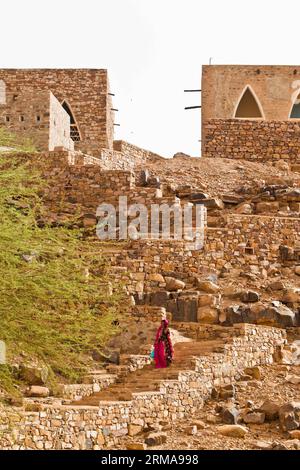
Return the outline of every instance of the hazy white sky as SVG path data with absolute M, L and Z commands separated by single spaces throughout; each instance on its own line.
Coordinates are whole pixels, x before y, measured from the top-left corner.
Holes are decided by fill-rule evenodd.
M 296 26 L 300 13 L 300 0 L 273 1 L 269 0 L 252 0 L 247 2 L 239 0 L 117 0 L 6 0 L 0 4 L 0 67 L 79 67 L 108 68 L 112 90 L 116 95 L 113 105 L 120 110 L 115 119 L 122 125 L 116 129 L 116 138 L 123 139 L 166 156 L 171 156 L 179 150 L 197 156 L 200 151 L 200 110 L 184 111 L 184 106 L 200 104 L 200 93 L 184 94 L 184 88 L 200 88 L 201 64 L 208 64 L 210 56 L 214 64 L 228 63 L 253 64 L 299 64 L 299 34 Z

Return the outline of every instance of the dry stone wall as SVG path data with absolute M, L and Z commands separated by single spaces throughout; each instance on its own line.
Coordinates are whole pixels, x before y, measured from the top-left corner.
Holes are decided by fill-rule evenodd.
M 218 158 L 243 159 L 247 160 L 264 162 L 265 161 L 275 161 L 281 159 L 294 163 L 299 162 L 300 146 L 300 123 L 297 121 L 267 121 L 253 120 L 231 119 L 211 119 L 206 122 L 203 129 L 204 135 L 204 142 L 203 153 L 204 157 Z
M 223 269 L 235 268 L 239 269 L 246 268 L 258 273 L 266 271 L 274 265 L 281 264 L 280 255 L 280 245 L 298 246 L 300 242 L 300 219 L 285 217 L 228 214 L 225 227 L 219 228 L 206 228 L 204 246 L 202 250 L 195 250 L 192 243 L 182 240 L 144 240 L 130 241 L 126 249 L 112 257 L 113 264 L 126 267 L 129 273 L 128 288 L 129 292 L 136 293 L 151 292 L 154 287 L 158 288 L 161 283 L 155 278 L 155 274 L 171 275 L 175 272 L 185 280 L 191 276 L 215 270 L 219 272 Z
M 130 426 L 146 426 L 167 419 L 173 422 L 188 415 L 193 415 L 210 395 L 214 387 L 233 383 L 237 373 L 255 365 L 273 363 L 273 353 L 285 344 L 285 331 L 275 328 L 247 325 L 241 325 L 239 328 L 235 327 L 235 334 L 240 334 L 225 345 L 223 353 L 214 353 L 209 356 L 195 358 L 195 370 L 185 371 L 179 374 L 178 380 L 163 381 L 159 391 L 135 393 L 131 402 L 100 402 L 98 407 L 88 407 L 40 405 L 41 409 L 36 411 L 27 411 L 2 408 L 1 413 L 1 424 L 0 447 L 4 449 L 97 449 L 116 444 L 121 436 L 128 434 Z
M 133 171 L 137 165 L 141 165 L 146 164 L 149 159 L 158 159 L 163 158 L 158 155 L 150 151 L 146 150 L 125 141 L 118 140 L 120 141 L 114 141 L 113 145 L 113 149 L 102 149 L 99 156 L 99 164 L 103 170 L 129 170 Z

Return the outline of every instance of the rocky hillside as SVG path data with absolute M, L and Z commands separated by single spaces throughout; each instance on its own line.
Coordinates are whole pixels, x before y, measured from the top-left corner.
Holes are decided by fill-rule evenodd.
M 66 225 L 48 225 L 44 223 L 46 211 L 40 196 L 47 182 L 41 178 L 40 172 L 29 163 L 26 154 L 0 154 L 0 271 L 1 275 L 0 298 L 0 339 L 6 343 L 7 365 L 0 365 L 0 389 L 12 395 L 18 395 L 33 379 L 54 388 L 57 382 L 77 381 L 93 365 L 93 356 L 101 352 L 109 338 L 117 331 L 116 322 L 120 309 L 121 300 L 123 312 L 125 308 L 122 291 L 113 282 L 108 273 L 109 267 L 98 252 L 93 248 L 93 242 L 84 236 L 82 230 L 73 228 L 71 221 Z

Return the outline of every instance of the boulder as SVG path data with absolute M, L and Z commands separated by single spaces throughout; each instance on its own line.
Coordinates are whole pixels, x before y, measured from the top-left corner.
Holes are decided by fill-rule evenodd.
M 199 420 L 193 420 L 191 424 L 192 424 L 192 425 L 197 427 L 197 429 L 204 429 L 208 426 L 203 422 L 205 421 Z
M 200 294 L 198 298 L 198 306 L 200 307 L 204 307 L 208 306 L 213 307 L 216 305 L 217 301 L 217 297 L 211 294 Z
M 281 302 L 286 303 L 296 303 L 300 302 L 300 289 L 292 287 L 293 288 L 288 288 L 283 291 L 281 298 Z
M 196 202 L 197 201 L 201 201 L 205 199 L 209 199 L 209 195 L 203 192 L 199 192 L 199 191 L 195 193 L 191 193 L 189 196 L 190 201 Z
M 300 402 L 289 402 L 279 408 L 279 417 L 280 425 L 283 431 L 290 431 L 298 429 L 300 426 Z
M 218 312 L 215 308 L 205 307 L 199 307 L 197 311 L 197 321 L 201 323 L 215 324 L 218 323 Z
M 296 266 L 295 267 L 295 274 L 299 275 L 300 277 L 300 265 Z
M 241 214 L 252 214 L 253 212 L 253 206 L 251 204 L 247 203 L 242 203 L 236 207 L 235 212 Z
M 28 389 L 26 391 L 26 395 L 30 397 L 35 397 L 44 398 L 49 396 L 50 392 L 48 388 L 43 386 L 31 385 L 33 386 L 28 387 Z
M 217 428 L 219 434 L 230 437 L 237 438 L 242 438 L 249 432 L 248 429 L 243 426 L 239 425 L 222 425 Z
M 266 450 L 272 450 L 272 442 L 268 441 L 258 440 L 254 442 L 253 441 L 253 446 L 255 449 Z
M 224 204 L 222 200 L 218 198 L 211 198 L 209 199 L 205 199 L 202 201 L 201 202 L 208 210 L 213 209 L 221 210 L 224 209 Z
M 144 443 L 137 442 L 133 442 L 131 443 L 127 443 L 126 445 L 126 449 L 129 450 L 146 450 L 147 447 L 146 446 Z
M 208 414 L 206 417 L 206 419 L 207 423 L 214 424 L 218 423 L 220 421 L 218 416 L 217 416 L 214 414 Z
M 165 433 L 157 432 L 155 433 L 151 433 L 146 437 L 145 442 L 148 446 L 157 446 L 161 445 L 165 443 L 167 439 L 167 434 Z
M 45 366 L 39 367 L 41 366 L 33 365 L 21 364 L 19 370 L 19 375 L 21 379 L 29 385 L 44 385 L 47 381 L 49 373 L 49 369 Z
M 174 158 L 191 158 L 190 155 L 187 154 L 183 152 L 178 152 L 174 154 L 173 157 Z
M 39 256 L 37 252 L 33 251 L 29 253 L 25 253 L 21 254 L 21 259 L 28 263 L 30 263 L 34 261 L 38 260 L 38 256 Z
M 287 375 L 285 381 L 286 379 L 286 382 L 296 385 L 300 384 L 300 376 L 294 375 L 294 374 L 292 375 Z
M 274 314 L 276 322 L 279 326 L 286 327 L 288 327 L 295 326 L 297 321 L 296 315 L 291 309 L 284 305 L 279 302 L 274 301 L 273 303 L 272 301 L 272 307 L 269 308 L 269 311 Z
M 283 281 L 279 280 L 276 280 L 269 284 L 268 288 L 275 291 L 280 291 L 285 289 L 286 287 Z
M 103 361 L 113 364 L 119 365 L 120 363 L 120 349 L 114 349 L 108 350 L 100 351 L 98 353 L 102 360 Z
M 186 284 L 182 281 L 172 277 L 165 277 L 166 286 L 166 290 L 171 292 L 174 291 L 182 290 L 185 288 Z
M 227 408 L 223 408 L 221 414 L 222 422 L 226 424 L 237 424 L 239 415 L 239 410 L 236 409 L 238 408 L 233 407 L 229 407 Z
M 235 386 L 231 384 L 227 385 L 222 386 L 224 387 L 219 387 L 217 390 L 218 398 L 220 398 L 222 400 L 226 400 L 229 398 L 234 398 L 235 394 Z
M 250 375 L 253 378 L 257 380 L 261 380 L 261 369 L 257 366 L 253 366 L 255 367 L 250 367 L 245 369 L 244 372 L 246 375 Z
M 226 319 L 230 324 L 239 323 L 247 323 L 262 324 L 281 327 L 285 327 L 296 326 L 297 322 L 296 314 L 289 308 L 278 301 L 274 301 L 270 304 L 266 305 L 261 302 L 258 302 L 252 305 L 247 306 L 241 305 L 232 305 L 226 308 Z
M 149 274 L 148 278 L 150 282 L 151 281 L 161 283 L 165 283 L 165 279 L 164 278 L 161 274 L 157 273 L 151 273 L 153 274 Z
M 186 427 L 182 430 L 186 433 L 184 434 L 191 435 L 196 435 L 198 431 L 197 426 L 195 425 L 191 425 Z
M 298 439 L 289 439 L 282 442 L 282 444 L 286 446 L 288 450 L 300 450 L 300 440 Z
M 166 305 L 167 311 L 172 313 L 172 319 L 175 321 L 197 322 L 197 316 L 198 302 L 197 297 L 181 297 L 177 299 L 169 300 Z
M 242 302 L 247 303 L 252 303 L 257 302 L 260 300 L 260 296 L 257 292 L 249 290 L 250 291 L 245 291 L 240 293 L 240 298 Z
M 256 317 L 257 319 L 256 311 L 253 311 L 252 306 L 251 308 L 247 306 L 239 305 L 235 304 L 230 306 L 225 309 L 227 322 L 231 324 L 238 323 L 256 323 Z M 260 307 L 256 306 L 256 310 Z
M 263 424 L 265 420 L 265 413 L 256 411 L 257 412 L 250 412 L 243 416 L 243 421 L 248 424 Z
M 282 364 L 295 365 L 300 365 L 300 340 L 295 340 L 294 342 L 288 345 L 285 345 L 281 352 L 281 362 Z
M 141 433 L 143 429 L 143 426 L 141 425 L 133 424 L 129 424 L 128 427 L 128 435 L 133 437 Z
M 205 293 L 214 294 L 218 292 L 219 292 L 220 288 L 218 285 L 211 281 L 207 280 L 203 280 L 197 279 L 197 286 L 199 290 L 205 292 Z
M 161 290 L 159 291 L 151 292 L 148 304 L 155 306 L 160 306 L 164 307 L 169 299 L 170 297 L 170 293 L 165 290 Z

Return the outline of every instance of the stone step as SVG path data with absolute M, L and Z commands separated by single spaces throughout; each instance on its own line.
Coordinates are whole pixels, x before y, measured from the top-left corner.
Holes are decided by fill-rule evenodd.
M 132 393 L 158 391 L 162 382 L 168 380 L 178 380 L 180 372 L 189 371 L 194 370 L 193 364 L 196 357 L 200 357 L 212 353 L 215 349 L 224 347 L 224 341 L 218 340 L 197 341 L 185 342 L 179 342 L 174 345 L 174 362 L 170 367 L 162 369 L 156 369 L 154 364 L 146 365 L 141 369 L 128 374 L 124 377 L 119 377 L 116 382 L 107 387 L 105 390 L 101 391 L 74 403 L 74 405 L 80 405 L 97 406 L 100 401 L 127 401 L 132 399 Z

